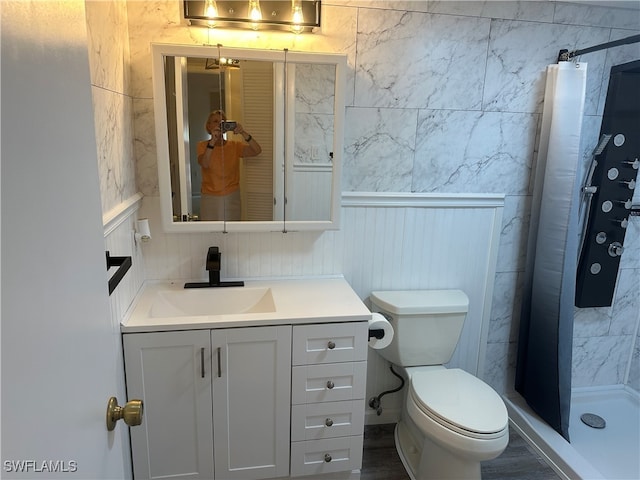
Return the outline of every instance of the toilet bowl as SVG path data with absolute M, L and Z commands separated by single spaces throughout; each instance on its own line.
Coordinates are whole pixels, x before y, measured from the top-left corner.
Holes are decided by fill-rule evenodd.
M 508 415 L 503 401 L 493 389 L 479 379 L 461 369 L 443 367 L 450 359 L 461 332 L 468 305 L 468 297 L 459 290 L 433 291 L 373 292 L 371 298 L 373 308 L 387 317 L 396 331 L 390 347 L 376 351 L 399 368 L 407 381 L 403 411 L 395 433 L 396 447 L 406 469 L 412 479 L 481 479 L 480 462 L 494 458 L 501 454 L 508 444 Z
M 404 421 L 413 423 L 423 437 L 419 464 L 414 466 L 416 479 L 446 478 L 465 479 L 480 478 L 480 462 L 494 458 L 501 454 L 508 444 L 508 417 L 505 405 L 497 393 L 482 381 L 460 369 L 448 369 L 424 370 L 414 367 L 418 370 L 413 372 L 409 369 L 409 383 L 405 406 L 407 415 Z

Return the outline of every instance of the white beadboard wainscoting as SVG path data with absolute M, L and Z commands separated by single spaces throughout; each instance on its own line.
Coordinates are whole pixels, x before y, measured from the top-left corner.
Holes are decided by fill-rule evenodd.
M 470 298 L 469 310 L 463 331 L 450 365 L 462 368 L 473 374 L 484 371 L 484 361 L 501 227 L 504 199 L 503 195 L 435 194 L 378 194 L 372 195 L 355 193 L 343 195 L 341 230 L 343 244 L 342 273 L 359 295 L 370 306 L 368 297 L 371 291 L 380 290 L 421 289 L 462 289 Z M 389 363 L 370 348 L 368 360 L 367 398 L 397 387 L 400 383 L 389 371 Z M 382 398 L 383 411 L 379 417 L 372 409 L 367 411 L 366 424 L 396 422 L 402 406 L 402 393 L 393 393 Z
M 143 197 L 139 210 L 113 230 L 105 241 L 118 256 L 128 243 L 135 262 L 128 289 L 126 280 L 113 294 L 114 315 L 120 318 L 131 299 L 131 289 L 139 289 L 138 267 L 143 260 L 143 280 L 202 280 L 206 278 L 205 256 L 209 246 L 218 245 L 222 253 L 222 279 L 241 279 L 343 275 L 368 306 L 370 291 L 393 289 L 462 289 L 470 298 L 469 311 L 463 332 L 450 366 L 458 366 L 474 374 L 484 371 L 484 360 L 505 195 L 495 194 L 459 194 L 363 193 L 343 193 L 340 230 L 323 232 L 213 233 L 166 234 L 161 229 L 158 197 Z M 373 350 L 369 350 L 367 398 L 398 386 L 398 381 L 389 371 L 389 364 Z M 395 422 L 400 411 L 402 394 L 396 393 L 383 397 L 381 417 L 369 409 L 366 423 Z M 150 242 L 133 245 L 132 234 L 136 218 L 149 217 L 152 238 Z
M 103 215 L 103 223 L 105 243 L 105 250 L 110 252 L 113 257 L 132 256 L 132 265 L 110 296 L 111 316 L 113 324 L 115 330 L 119 331 L 120 322 L 141 286 L 145 278 L 144 265 L 141 244 L 136 244 L 134 237 L 136 222 L 138 218 L 137 214 L 142 198 L 142 194 L 137 194 Z M 116 269 L 115 267 L 107 271 L 107 277 L 111 277 Z

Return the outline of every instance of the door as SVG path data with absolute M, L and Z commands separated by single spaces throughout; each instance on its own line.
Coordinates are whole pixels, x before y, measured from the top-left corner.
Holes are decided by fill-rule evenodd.
M 143 399 L 145 420 L 141 426 L 131 429 L 131 441 L 135 480 L 170 477 L 212 479 L 214 474 L 213 463 L 213 439 L 211 409 L 211 364 L 209 330 L 194 330 L 190 331 L 127 334 L 123 336 L 128 395 L 132 398 Z
M 248 479 L 252 480 L 289 476 L 291 341 L 291 326 L 274 326 L 215 330 L 211 334 L 213 361 L 214 443 L 216 464 L 215 468 L 216 478 L 228 480 L 237 479 Z
M 277 126 L 274 122 L 274 67 L 272 62 L 262 61 L 244 61 L 241 68 L 235 72 L 239 78 L 238 87 L 241 91 L 240 115 L 232 114 L 231 118 L 239 118 L 243 126 L 254 138 L 258 139 L 262 152 L 259 156 L 245 159 L 242 163 L 242 181 L 241 188 L 243 212 L 242 219 L 250 221 L 274 221 L 274 183 L 273 179 L 274 161 L 274 137 Z M 237 92 L 234 85 L 233 92 Z M 226 104 L 231 105 L 232 101 Z
M 121 358 L 118 354 L 119 327 L 110 317 L 97 160 L 84 2 L 17 1 L 1 2 L 2 120 L 1 232 L 2 278 L 1 392 L 2 478 L 129 478 L 128 443 L 123 425 L 108 433 L 105 419 L 108 398 L 117 395 L 123 404 Z

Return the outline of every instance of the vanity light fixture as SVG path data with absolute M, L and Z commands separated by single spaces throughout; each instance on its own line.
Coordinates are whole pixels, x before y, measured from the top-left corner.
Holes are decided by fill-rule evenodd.
M 254 30 L 268 29 L 273 30 L 288 30 L 295 33 L 312 32 L 320 26 L 320 16 L 321 0 L 183 0 L 184 10 L 184 18 L 192 25 L 202 25 L 211 28 L 250 28 Z
M 210 28 L 214 28 L 216 19 L 219 17 L 218 8 L 216 0 L 205 0 L 205 16 L 209 19 L 207 23 Z
M 251 28 L 254 30 L 258 30 L 259 24 L 262 20 L 262 14 L 260 6 L 259 0 L 249 0 L 249 12 L 248 16 L 251 22 Z
M 292 19 L 291 32 L 298 34 L 303 32 L 304 14 L 302 7 L 302 0 L 292 0 Z

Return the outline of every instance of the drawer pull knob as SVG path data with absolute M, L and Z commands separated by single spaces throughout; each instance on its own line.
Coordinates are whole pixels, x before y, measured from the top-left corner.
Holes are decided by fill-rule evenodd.
M 328 389 L 333 389 L 334 387 L 335 386 L 333 381 L 329 380 L 326 385 Z
M 329 455 L 328 453 L 324 455 L 324 461 L 328 463 L 331 462 L 332 458 L 330 454 Z
M 335 349 L 336 345 L 335 342 L 331 341 L 329 341 L 327 347 L 328 345 L 328 349 L 332 350 Z
M 325 421 L 325 424 L 327 427 L 331 427 L 333 424 L 333 420 L 331 418 L 327 418 Z

